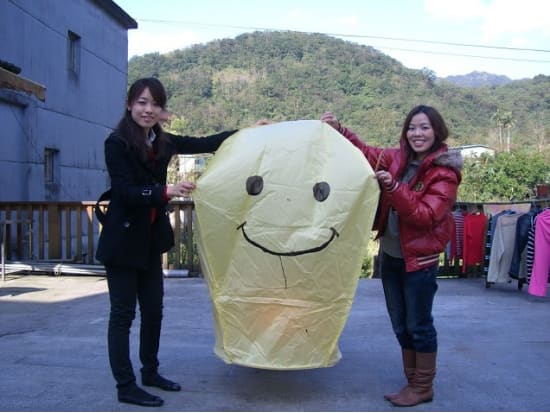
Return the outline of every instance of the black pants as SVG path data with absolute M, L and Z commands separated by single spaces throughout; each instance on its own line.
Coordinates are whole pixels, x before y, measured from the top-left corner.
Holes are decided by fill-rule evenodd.
M 148 270 L 144 271 L 126 268 L 106 266 L 107 278 L 111 308 L 108 329 L 108 345 L 109 359 L 113 375 L 119 388 L 135 383 L 136 379 L 134 374 L 130 357 L 130 328 L 135 317 L 136 303 L 139 303 L 141 324 L 140 331 L 139 358 L 142 364 L 142 373 L 147 374 L 157 371 L 158 365 L 158 353 L 162 319 L 163 299 L 163 276 L 160 255 L 152 259 Z

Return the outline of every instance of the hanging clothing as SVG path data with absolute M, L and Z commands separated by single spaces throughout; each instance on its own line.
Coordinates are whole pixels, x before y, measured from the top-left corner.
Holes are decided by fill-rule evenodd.
M 522 257 L 524 257 L 528 239 L 529 231 L 532 226 L 535 217 L 539 211 L 533 209 L 519 217 L 517 221 L 513 252 L 509 272 L 510 277 L 516 279 L 521 279 L 525 278 L 524 274 L 521 271 Z
M 449 253 L 448 255 L 450 260 L 458 260 L 463 258 L 463 250 L 464 228 L 464 221 L 466 212 L 461 210 L 456 210 L 452 213 L 455 223 L 454 234 L 450 241 L 449 247 L 450 247 Z
M 534 259 L 535 234 L 536 217 L 534 217 L 532 223 L 531 227 L 529 229 L 527 243 L 525 250 L 526 272 L 526 282 L 529 283 L 531 278 Z
M 487 278 L 487 282 L 498 283 L 510 281 L 509 270 L 513 254 L 516 229 L 518 218 L 522 215 L 512 211 L 503 214 L 499 216 L 494 228 Z
M 484 249 L 483 262 L 482 275 L 487 278 L 489 273 L 490 260 L 495 229 L 498 223 L 498 219 L 502 216 L 514 213 L 507 205 L 495 205 L 501 207 L 506 207 L 505 209 L 499 209 L 499 211 L 490 216 L 488 220 L 487 231 L 485 241 Z M 488 209 L 488 206 L 484 206 L 484 210 Z
M 535 229 L 535 237 L 534 260 L 532 274 L 528 290 L 529 294 L 537 296 L 546 296 L 548 281 L 548 276 L 550 269 L 550 210 L 548 208 L 538 214 L 536 218 Z
M 475 265 L 483 263 L 483 243 L 486 231 L 487 217 L 482 213 L 478 214 L 466 214 L 464 221 L 463 248 L 463 265 L 462 269 L 463 273 L 466 273 L 466 269 L 468 265 Z

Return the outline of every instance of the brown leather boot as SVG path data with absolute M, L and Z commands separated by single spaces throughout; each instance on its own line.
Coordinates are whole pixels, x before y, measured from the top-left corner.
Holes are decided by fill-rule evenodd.
M 406 349 L 402 349 L 402 359 L 404 371 L 405 376 L 407 380 L 407 385 L 404 386 L 400 391 L 396 393 L 384 394 L 384 398 L 389 401 L 396 397 L 404 391 L 406 387 L 407 387 L 412 383 L 414 376 L 416 364 L 416 353 L 414 350 Z
M 416 352 L 416 367 L 413 381 L 411 385 L 406 386 L 405 390 L 396 397 L 390 400 L 393 405 L 402 407 L 413 406 L 425 402 L 430 402 L 433 398 L 433 390 L 432 386 L 436 371 L 436 353 L 420 353 Z

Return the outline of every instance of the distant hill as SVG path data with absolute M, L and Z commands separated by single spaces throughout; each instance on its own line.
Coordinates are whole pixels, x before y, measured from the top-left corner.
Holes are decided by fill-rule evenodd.
M 497 75 L 489 73 L 475 71 L 465 75 L 460 75 L 448 76 L 442 79 L 458 86 L 465 87 L 470 87 L 475 88 L 487 86 L 495 86 L 504 85 L 513 81 L 506 76 L 502 75 Z
M 541 75 L 531 79 L 480 88 L 460 87 L 448 81 L 439 81 L 431 70 L 410 70 L 399 62 L 373 48 L 325 35 L 286 32 L 258 32 L 243 34 L 233 39 L 222 39 L 163 54 L 155 53 L 134 57 L 129 61 L 129 83 L 142 76 L 158 76 L 166 86 L 169 96 L 168 107 L 178 115 L 177 127 L 189 134 L 205 134 L 230 128 L 249 126 L 262 117 L 277 120 L 318 119 L 326 109 L 337 114 L 343 123 L 357 132 L 362 139 L 381 145 L 396 145 L 405 114 L 416 104 L 427 104 L 438 108 L 445 117 L 451 132 L 450 145 L 484 144 L 498 149 L 499 133 L 494 113 L 511 113 L 513 127 L 500 135 L 510 132 L 512 147 L 534 147 L 550 139 L 550 77 Z

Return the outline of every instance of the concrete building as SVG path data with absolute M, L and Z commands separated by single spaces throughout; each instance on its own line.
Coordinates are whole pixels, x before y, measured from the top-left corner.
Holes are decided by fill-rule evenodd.
M 458 146 L 453 148 L 455 150 L 459 150 L 463 157 L 478 157 L 484 154 L 490 156 L 494 156 L 496 151 L 488 146 L 479 144 L 473 144 L 469 145 Z
M 122 114 L 127 87 L 128 51 L 128 30 L 137 28 L 137 22 L 111 0 L 1 0 L 0 5 L 0 123 L 2 127 L 2 153 L 0 157 L 0 201 L 68 201 L 95 200 L 109 185 L 104 159 L 103 142 Z

